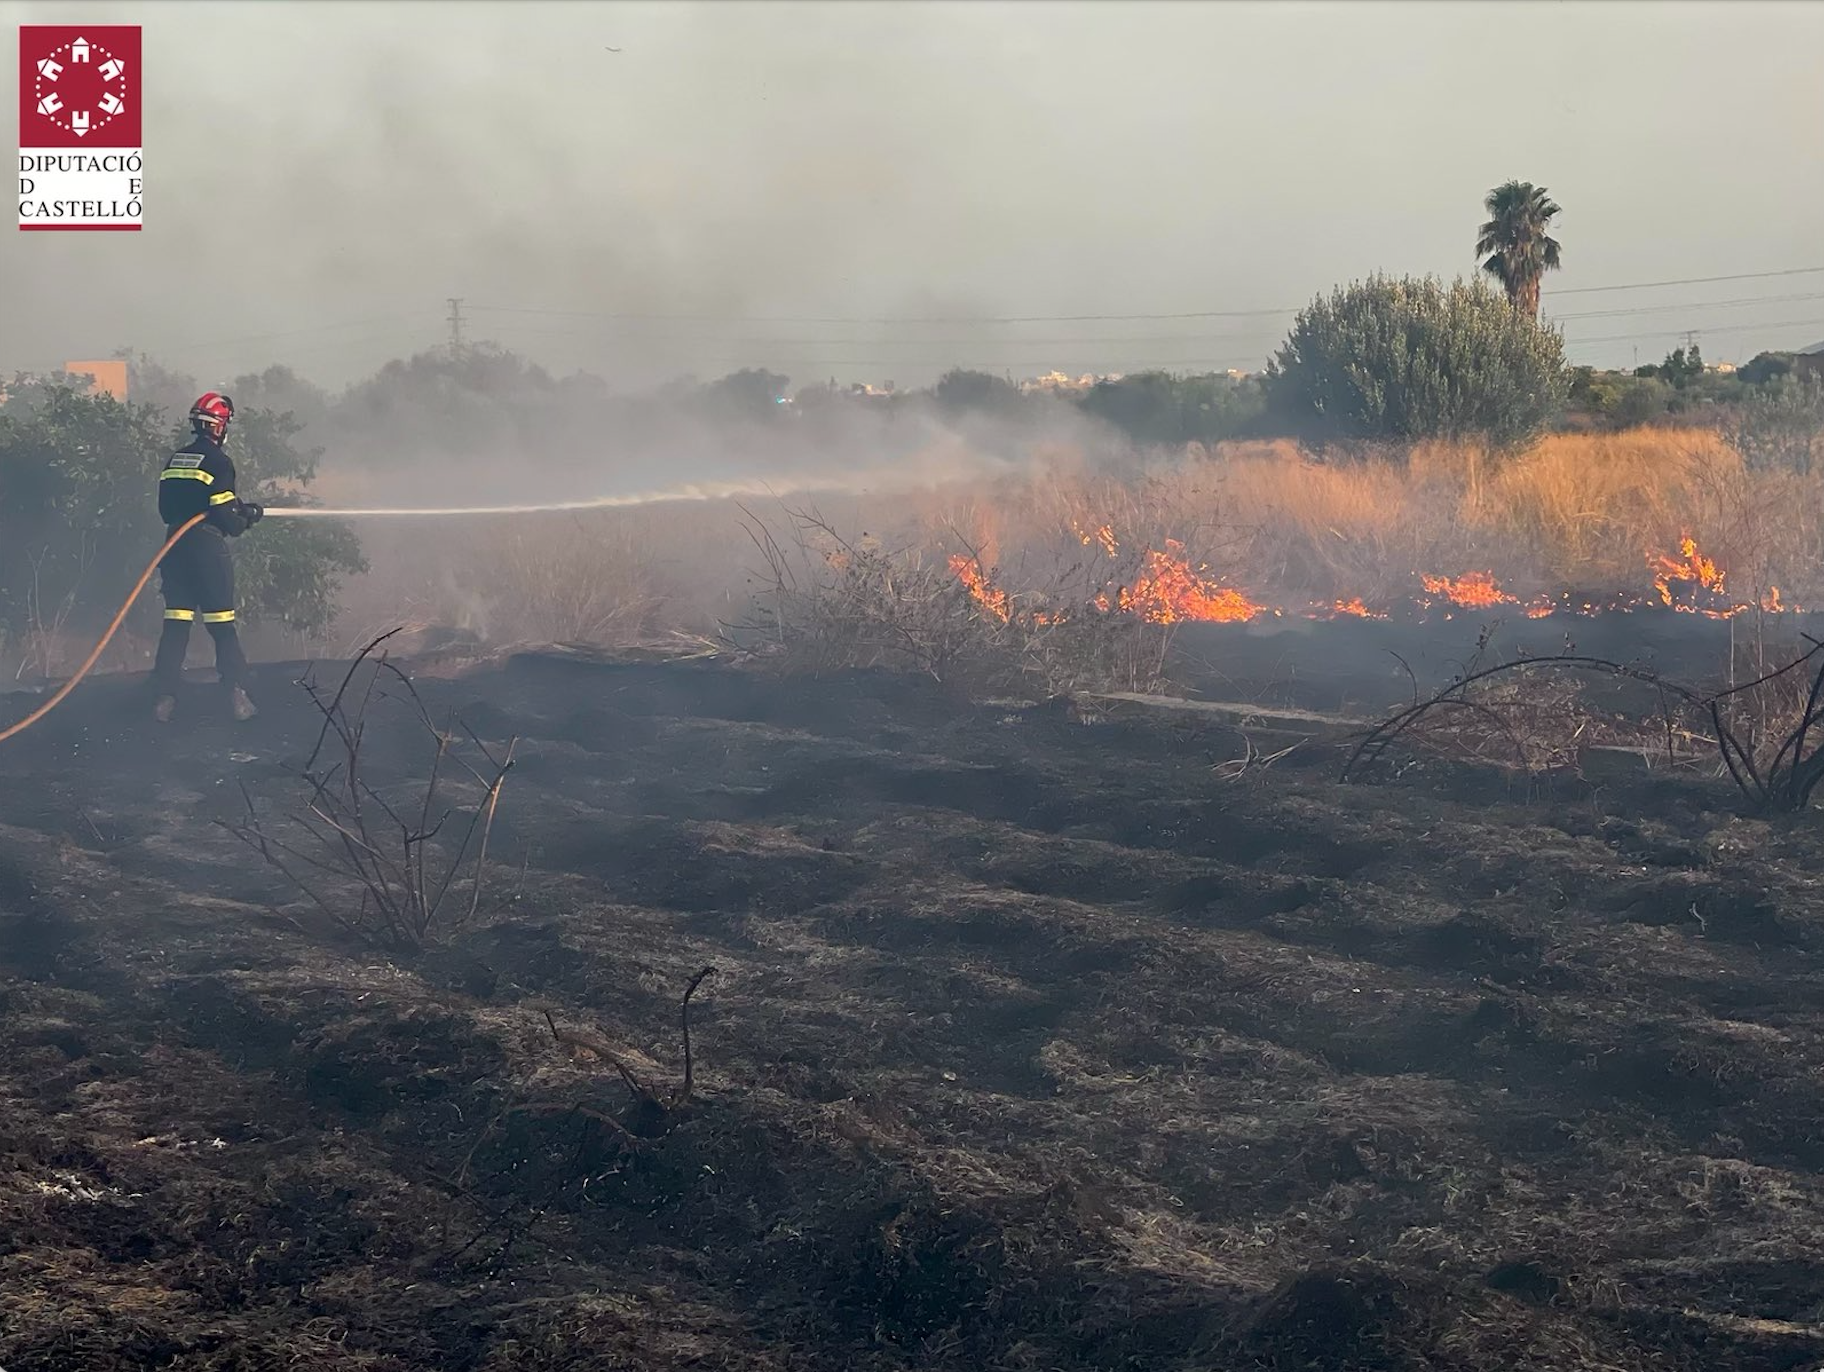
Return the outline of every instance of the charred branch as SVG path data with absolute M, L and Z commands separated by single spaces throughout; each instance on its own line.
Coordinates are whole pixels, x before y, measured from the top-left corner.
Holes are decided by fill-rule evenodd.
M 326 695 L 307 679 L 300 684 L 323 719 L 315 745 L 298 775 L 306 795 L 269 826 L 244 787 L 245 820 L 224 826 L 339 925 L 366 939 L 398 949 L 422 948 L 444 926 L 472 918 L 478 909 L 485 878 L 488 842 L 505 779 L 514 764 L 515 738 L 498 758 L 465 725 L 463 730 L 484 766 L 474 766 L 460 753 L 455 726 L 438 728 L 410 678 L 383 654 L 373 656 L 396 630 L 374 639 L 357 654 L 332 695 Z M 408 805 L 369 778 L 365 746 L 375 700 L 405 701 L 434 745 L 420 794 Z M 458 842 L 443 837 L 455 809 L 442 804 L 454 766 L 480 790 Z M 466 911 L 455 922 L 445 917 L 451 891 L 465 879 L 471 887 Z M 369 668 L 365 684 L 355 687 L 364 665 Z M 382 682 L 396 684 L 402 691 L 381 690 Z
M 1669 759 L 1679 731 L 1673 704 L 1708 721 L 1708 732 L 1723 773 L 1729 775 L 1753 813 L 1790 813 L 1805 810 L 1824 775 L 1824 749 L 1818 741 L 1824 730 L 1824 643 L 1808 637 L 1809 650 L 1781 666 L 1726 690 L 1705 694 L 1667 679 L 1646 667 L 1571 653 L 1549 658 L 1522 657 L 1485 667 L 1472 667 L 1446 687 L 1394 713 L 1362 737 L 1342 769 L 1341 780 L 1354 780 L 1385 758 L 1392 747 L 1441 714 L 1461 711 L 1477 717 L 1512 744 L 1517 766 L 1529 766 L 1528 743 L 1513 726 L 1513 711 L 1492 703 L 1476 690 L 1497 678 L 1551 671 L 1637 681 L 1653 687 L 1661 704 L 1663 733 Z M 1811 681 L 1802 701 L 1786 709 L 1767 696 L 1766 690 L 1808 667 Z M 1552 710 L 1560 742 L 1574 742 L 1584 723 Z M 1543 712 L 1531 711 L 1535 729 Z

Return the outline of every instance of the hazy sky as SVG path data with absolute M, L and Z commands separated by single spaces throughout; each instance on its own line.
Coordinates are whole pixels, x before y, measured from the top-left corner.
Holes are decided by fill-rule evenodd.
M 1005 371 L 1257 368 L 1282 336 L 1291 310 L 1338 282 L 1372 273 L 1468 273 L 1486 189 L 1513 176 L 1546 186 L 1560 204 L 1565 266 L 1545 287 L 1546 313 L 1563 319 L 1574 359 L 1610 366 L 1658 359 L 1691 328 L 1713 361 L 1824 340 L 1824 272 L 1620 292 L 1594 288 L 1824 266 L 1824 4 L 1730 3 L 1115 3 L 343 3 L 12 3 L 14 23 L 136 22 L 145 26 L 147 226 L 142 234 L 10 233 L 0 251 L 0 373 L 134 346 L 211 381 L 283 360 L 330 386 L 445 337 L 446 296 L 463 297 L 469 335 L 517 348 L 560 372 L 584 367 L 630 383 L 765 364 L 794 378 L 925 382 L 953 363 Z M 1234 311 L 1232 317 L 907 323 L 906 318 L 1180 314 Z M 7 106 L 16 107 L 16 62 L 6 61 Z

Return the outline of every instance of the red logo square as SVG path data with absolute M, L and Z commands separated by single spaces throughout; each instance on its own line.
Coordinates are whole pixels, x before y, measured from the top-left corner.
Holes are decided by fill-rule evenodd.
M 20 148 L 139 148 L 142 143 L 141 26 L 99 25 L 21 25 L 19 31 L 20 76 L 19 141 Z

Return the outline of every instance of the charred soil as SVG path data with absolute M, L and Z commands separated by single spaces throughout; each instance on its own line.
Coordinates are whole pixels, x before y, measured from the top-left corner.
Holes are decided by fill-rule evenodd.
M 1818 823 L 1736 820 L 1725 787 L 1652 776 L 1513 799 L 1414 773 L 1398 784 L 1338 786 L 1335 750 L 1316 744 L 1235 778 L 1236 735 L 1214 719 L 969 703 L 906 680 L 860 675 L 792 684 L 702 664 L 616 664 L 530 654 L 418 684 L 430 705 L 519 750 L 492 835 L 493 875 L 475 918 L 419 953 L 377 950 L 331 924 L 226 830 L 249 793 L 283 799 L 320 723 L 303 694 L 268 668 L 254 724 L 141 724 L 125 687 L 102 682 L 0 752 L 0 1366 L 15 1372 L 784 1368 L 1685 1370 L 1815 1368 L 1824 1358 L 1824 903 Z M 712 965 L 691 1005 L 696 1089 L 683 1101 L 682 991 Z M 376 742 L 369 767 L 409 780 L 410 751 Z M 585 1038 L 608 1048 L 657 1098 L 637 1101 Z

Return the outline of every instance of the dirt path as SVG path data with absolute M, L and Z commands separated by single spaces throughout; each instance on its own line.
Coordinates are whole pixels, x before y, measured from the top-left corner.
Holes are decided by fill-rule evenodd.
M 0 1366 L 11 1372 L 240 1369 L 877 1368 L 1802 1369 L 1824 1361 L 1819 844 L 1814 826 L 1739 823 L 1701 786 L 1474 805 L 1419 786 L 1338 788 L 1321 751 L 1224 782 L 1236 738 L 1214 718 L 971 706 L 910 683 L 862 679 L 785 686 L 707 666 L 612 666 L 530 657 L 423 689 L 489 739 L 522 738 L 493 839 L 497 875 L 479 920 L 433 956 L 389 958 L 334 931 L 215 821 L 298 792 L 283 772 L 316 737 L 307 702 L 268 671 L 266 715 L 246 730 L 108 723 L 127 701 L 105 683 L 0 754 Z M 717 968 L 693 1002 L 699 1097 L 668 1133 L 632 1145 L 599 1119 L 627 1103 L 614 1074 L 553 1040 L 550 1025 L 597 1034 L 666 1091 L 680 1082 L 679 993 L 700 967 Z M 372 765 L 406 776 L 418 751 L 407 734 L 375 738 Z

